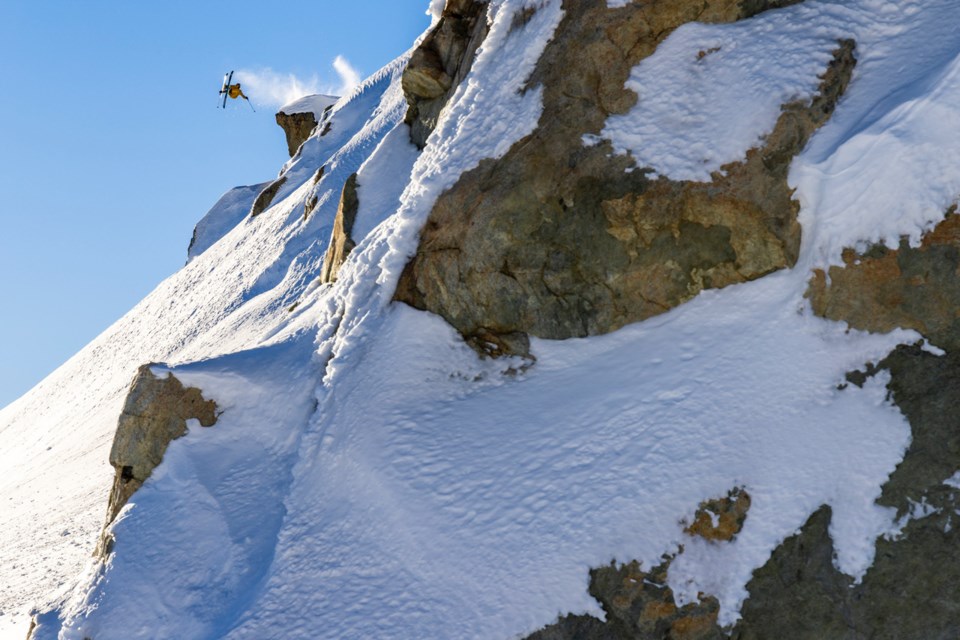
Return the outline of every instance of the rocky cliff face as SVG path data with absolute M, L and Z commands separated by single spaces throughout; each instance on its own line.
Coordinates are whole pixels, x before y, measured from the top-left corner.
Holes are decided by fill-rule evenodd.
M 843 255 L 845 266 L 830 267 L 829 272 L 816 269 L 807 294 L 816 314 L 834 320 L 845 321 L 856 328 L 876 332 L 885 332 L 897 327 L 916 329 L 939 347 L 952 351 L 960 347 L 960 280 L 956 277 L 960 271 L 960 218 L 953 207 L 940 224 L 923 238 L 919 247 L 910 247 L 907 239 L 903 239 L 896 250 L 878 244 L 862 254 L 850 248 Z
M 781 117 L 761 148 L 750 151 L 744 161 L 730 164 L 709 183 L 653 179 L 628 156 L 615 156 L 608 141 L 584 146 L 585 136 L 598 135 L 610 114 L 625 113 L 638 96 L 624 87 L 629 71 L 677 27 L 689 21 L 730 22 L 774 5 L 718 1 L 634 3 L 613 10 L 599 2 L 565 1 L 565 17 L 528 84 L 544 86 L 544 109 L 537 131 L 516 144 L 502 159 L 484 161 L 439 198 L 431 213 L 415 257 L 409 262 L 396 293 L 397 300 L 440 314 L 466 336 L 526 333 L 554 339 L 601 334 L 666 311 L 702 291 L 749 280 L 795 264 L 799 243 L 798 208 L 786 183 L 787 168 L 814 130 L 828 118 L 846 86 L 855 63 L 852 40 L 839 43 L 833 62 L 824 70 L 819 95 L 811 104 L 784 104 Z
M 323 94 L 305 96 L 291 103 L 284 105 L 275 115 L 276 122 L 284 131 L 289 154 L 292 159 L 300 147 L 310 136 L 319 123 L 323 123 L 325 129 L 330 127 L 329 116 L 332 108 L 340 98 Z

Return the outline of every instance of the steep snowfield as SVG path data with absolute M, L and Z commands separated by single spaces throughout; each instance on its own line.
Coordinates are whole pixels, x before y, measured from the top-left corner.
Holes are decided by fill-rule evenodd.
M 54 592 L 71 582 L 87 562 L 105 515 L 105 500 L 113 472 L 106 459 L 125 392 L 137 367 L 146 362 L 188 362 L 249 349 L 309 330 L 315 321 L 290 307 L 316 282 L 343 184 L 402 118 L 404 105 L 398 79 L 406 58 L 402 57 L 358 87 L 333 111 L 331 132 L 323 138 L 310 140 L 282 169 L 288 179 L 272 207 L 254 219 L 244 218 L 227 233 L 221 218 L 235 214 L 236 190 L 225 195 L 207 218 L 206 234 L 224 235 L 214 245 L 198 255 L 105 332 L 26 395 L 0 411 L 0 463 L 4 522 L 0 532 L 0 621 L 57 597 Z M 312 191 L 318 195 L 318 206 L 307 220 L 303 220 L 303 202 Z M 312 178 L 322 164 L 327 168 L 316 186 Z
M 812 1 L 729 27 L 684 26 L 633 73 L 641 102 L 604 133 L 665 175 L 702 176 L 706 166 L 736 160 L 771 127 L 779 101 L 808 96 L 836 38 L 856 38 L 859 62 L 847 95 L 792 168 L 805 236 L 797 269 L 709 293 L 664 315 L 595 339 L 532 342 L 537 362 L 481 361 L 440 318 L 390 303 L 394 285 L 436 196 L 482 159 L 499 155 L 536 126 L 541 107 L 539 90 L 518 91 L 562 16 L 559 0 L 545 0 L 529 22 L 518 28 L 512 19 L 525 0 L 490 0 L 491 31 L 466 82 L 458 89 L 424 151 L 418 155 L 406 141 L 398 60 L 335 105 L 331 132 L 310 139 L 282 170 L 289 178 L 270 209 L 233 227 L 78 355 L 0 415 L 0 491 L 5 518 L 0 534 L 0 607 L 8 617 L 42 601 L 62 603 L 41 619 L 40 638 L 512 637 L 548 623 L 560 612 L 598 611 L 586 592 L 587 569 L 616 559 L 653 562 L 685 545 L 671 568 L 670 581 L 681 601 L 709 591 L 721 600 L 721 624 L 735 620 L 749 574 L 823 502 L 833 506 L 837 567 L 857 577 L 871 564 L 875 537 L 896 529 L 891 514 L 872 502 L 909 441 L 909 426 L 886 400 L 882 378 L 840 392 L 844 373 L 918 338 L 910 331 L 870 336 L 810 316 L 802 297 L 810 267 L 835 261 L 842 246 L 918 233 L 938 221 L 960 192 L 956 82 L 960 37 L 952 28 L 960 2 Z M 198 386 L 224 410 L 217 425 L 178 440 L 114 526 L 117 544 L 108 564 L 82 569 L 103 519 L 111 470 L 105 461 L 124 391 L 139 363 L 163 360 L 185 384 Z M 744 485 L 754 500 L 742 533 L 728 545 L 699 544 L 680 531 L 700 501 Z M 315 285 L 343 181 L 358 169 L 362 239 L 332 285 Z M 699 94 L 724 136 L 697 129 L 695 154 L 669 106 Z M 800 64 L 755 66 L 754 60 L 778 59 L 785 48 Z M 302 204 L 314 192 L 318 208 L 304 221 Z M 667 73 L 680 60 L 700 68 Z

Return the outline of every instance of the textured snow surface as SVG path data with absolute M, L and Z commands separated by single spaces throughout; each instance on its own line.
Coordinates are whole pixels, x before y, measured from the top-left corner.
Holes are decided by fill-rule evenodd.
M 753 19 L 730 24 L 713 25 L 696 23 L 681 26 L 632 71 L 626 87 L 638 94 L 638 103 L 626 115 L 609 117 L 600 137 L 611 140 L 617 153 L 631 153 L 639 167 L 647 167 L 671 179 L 710 182 L 712 173 L 720 170 L 723 165 L 743 159 L 750 148 L 759 145 L 763 136 L 773 130 L 783 104 L 799 100 L 807 102 L 819 86 L 819 76 L 826 68 L 842 30 L 828 25 L 811 30 L 809 19 L 820 14 L 803 4 L 785 10 L 768 12 Z
M 20 400 L 0 412 L 0 497 L 5 519 L 0 534 L 0 632 L 30 606 L 54 603 L 38 628 L 38 638 L 508 638 L 532 631 L 564 612 L 601 612 L 586 591 L 589 567 L 638 558 L 648 567 L 683 546 L 669 575 L 681 603 L 708 592 L 721 601 L 721 624 L 735 621 L 750 573 L 821 504 L 831 504 L 837 567 L 857 577 L 871 564 L 877 535 L 895 535 L 900 523 L 873 502 L 909 442 L 909 426 L 887 400 L 883 376 L 839 391 L 845 373 L 919 338 L 911 331 L 872 336 L 812 317 L 802 297 L 810 267 L 834 259 L 841 246 L 917 233 L 939 219 L 960 191 L 954 71 L 960 42 L 952 27 L 960 1 L 818 3 L 814 1 L 724 28 L 689 25 L 634 71 L 646 93 L 699 104 L 727 125 L 667 145 L 667 134 L 636 146 L 668 170 L 702 176 L 703 163 L 737 160 L 772 125 L 778 101 L 809 97 L 838 37 L 857 38 L 859 64 L 847 95 L 792 168 L 804 231 L 801 260 L 794 270 L 708 293 L 666 314 L 602 337 L 558 342 L 533 340 L 536 365 L 517 375 L 518 361 L 481 361 L 440 318 L 389 301 L 436 197 L 483 158 L 499 156 L 535 128 L 542 109 L 540 89 L 520 90 L 562 16 L 560 0 L 540 1 L 530 21 L 517 27 L 513 16 L 531 1 L 490 0 L 491 33 L 420 155 L 407 142 L 399 77 L 405 56 L 375 75 L 333 107 L 329 134 L 309 139 L 281 171 L 289 178 L 269 209 L 254 219 L 211 212 L 211 245 L 100 337 Z M 151 360 L 216 401 L 223 414 L 211 429 L 192 424 L 113 526 L 117 544 L 107 564 L 84 567 L 103 519 L 112 470 L 106 460 L 124 393 L 138 365 Z M 701 500 L 722 496 L 738 485 L 754 498 L 744 529 L 730 545 L 705 544 L 681 532 Z M 331 286 L 316 284 L 343 182 L 358 171 L 360 241 Z M 653 134 L 624 120 L 617 125 L 626 137 Z M 305 220 L 303 203 L 313 195 L 319 204 Z
M 200 221 L 195 225 L 194 234 L 188 249 L 188 262 L 207 249 L 215 243 L 244 219 L 248 215 L 257 196 L 270 182 L 260 184 L 236 187 L 226 192 Z

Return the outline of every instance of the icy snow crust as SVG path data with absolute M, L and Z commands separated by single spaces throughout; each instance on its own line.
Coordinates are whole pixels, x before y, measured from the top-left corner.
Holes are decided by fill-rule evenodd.
M 670 570 L 670 583 L 682 603 L 703 591 L 721 599 L 721 624 L 734 622 L 751 572 L 822 503 L 831 504 L 838 568 L 858 577 L 871 565 L 875 537 L 897 532 L 892 513 L 873 503 L 909 441 L 909 426 L 887 400 L 882 375 L 861 388 L 836 389 L 846 373 L 919 336 L 907 331 L 871 336 L 811 316 L 802 297 L 810 266 L 827 260 L 845 242 L 914 233 L 936 219 L 956 196 L 954 150 L 913 144 L 921 135 L 956 136 L 953 77 L 960 41 L 950 30 L 960 2 L 895 3 L 864 0 L 839 4 L 809 1 L 799 8 L 761 15 L 739 30 L 679 29 L 662 47 L 695 53 L 718 42 L 770 58 L 775 41 L 756 34 L 781 26 L 800 41 L 796 56 L 824 65 L 830 37 L 856 36 L 860 63 L 846 98 L 792 168 L 805 232 L 798 268 L 701 296 L 669 313 L 601 337 L 560 342 L 533 340 L 537 364 L 519 376 L 502 372 L 520 362 L 481 361 L 441 319 L 389 301 L 435 198 L 483 158 L 499 156 L 536 126 L 542 108 L 540 90 L 519 91 L 562 16 L 559 0 L 543 1 L 527 25 L 512 27 L 522 0 L 490 0 L 490 36 L 420 156 L 406 142 L 399 78 L 403 57 L 337 103 L 330 134 L 310 139 L 282 170 L 289 177 L 274 206 L 253 220 L 244 219 L 73 359 L 0 415 L 3 505 L 0 608 L 11 612 L 61 591 L 62 604 L 41 619 L 40 638 L 514 637 L 554 621 L 558 612 L 601 612 L 585 591 L 588 567 L 637 558 L 648 568 L 683 545 Z M 151 359 L 216 401 L 223 412 L 212 429 L 192 424 L 114 525 L 117 545 L 106 566 L 90 566 L 79 583 L 68 582 L 88 555 L 104 513 L 111 471 L 105 461 L 125 389 L 138 365 Z M 719 496 L 743 485 L 754 499 L 743 530 L 732 544 L 708 544 L 683 535 L 680 524 L 706 498 Z M 315 285 L 343 181 L 357 170 L 360 189 L 359 229 L 367 232 L 330 287 Z M 717 97 L 737 90 L 721 67 L 715 73 L 653 75 L 654 94 L 683 96 L 676 84 Z M 756 134 L 734 121 L 753 107 L 746 100 L 719 114 L 741 138 L 720 140 L 710 152 L 715 159 L 756 143 Z M 769 69 L 746 73 L 741 82 L 810 91 L 809 71 L 771 80 Z M 884 173 L 903 152 L 924 168 Z M 302 203 L 314 192 L 320 203 L 306 221 Z M 911 212 L 917 201 L 929 204 L 929 220 Z

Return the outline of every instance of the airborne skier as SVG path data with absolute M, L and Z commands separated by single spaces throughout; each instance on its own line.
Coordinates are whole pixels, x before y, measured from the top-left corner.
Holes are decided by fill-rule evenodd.
M 226 103 L 227 97 L 234 99 L 241 97 L 251 106 L 251 109 L 255 110 L 250 102 L 248 97 L 241 91 L 241 83 L 231 84 L 232 78 L 234 72 L 232 71 L 227 74 L 225 74 L 223 84 L 219 94 L 223 96 L 222 108 L 226 108 Z
M 246 95 L 242 92 L 240 83 L 236 83 L 229 86 L 227 91 L 230 98 L 235 99 L 238 97 L 241 97 L 249 101 Z

